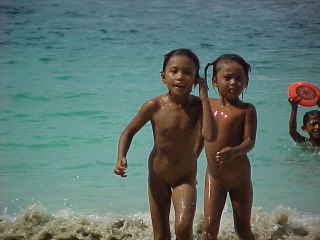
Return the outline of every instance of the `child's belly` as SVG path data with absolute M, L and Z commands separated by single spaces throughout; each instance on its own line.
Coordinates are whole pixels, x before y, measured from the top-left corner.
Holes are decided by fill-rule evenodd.
M 197 168 L 197 159 L 194 153 L 189 151 L 185 151 L 178 153 L 172 153 L 168 154 L 168 152 L 161 150 L 153 150 L 149 158 L 149 172 L 150 176 L 156 176 L 161 178 L 165 181 L 172 186 L 176 185 L 184 181 L 191 182 L 195 181 L 196 174 Z
M 215 162 L 215 158 L 213 159 L 208 159 L 208 166 L 207 170 L 209 174 L 217 180 L 229 187 L 235 186 L 244 180 L 246 180 L 246 181 L 251 179 L 251 169 L 249 160 L 246 155 L 243 155 L 243 156 L 229 160 L 229 161 L 218 167 L 218 166 Z

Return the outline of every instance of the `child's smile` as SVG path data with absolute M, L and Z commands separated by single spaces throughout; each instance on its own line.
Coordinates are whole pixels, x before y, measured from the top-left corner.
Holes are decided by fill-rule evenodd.
M 315 118 L 311 118 L 306 124 L 304 128 L 305 128 L 305 131 L 309 133 L 310 137 L 314 138 L 315 139 L 320 139 L 320 119 Z
M 176 83 L 172 86 L 174 86 L 174 88 L 181 89 L 185 89 L 186 87 L 184 84 L 180 83 Z

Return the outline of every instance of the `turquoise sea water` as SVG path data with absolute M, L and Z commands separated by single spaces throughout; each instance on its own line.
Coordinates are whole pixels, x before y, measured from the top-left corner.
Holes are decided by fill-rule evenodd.
M 98 239 L 151 239 L 152 233 L 148 210 L 147 191 L 147 157 L 152 147 L 151 125 L 147 124 L 135 137 L 128 155 L 129 166 L 128 179 L 121 179 L 112 173 L 116 157 L 118 137 L 143 102 L 166 91 L 159 76 L 162 66 L 163 55 L 172 49 L 183 47 L 191 48 L 200 57 L 202 74 L 206 63 L 225 53 L 235 52 L 241 55 L 251 64 L 253 69 L 244 100 L 255 104 L 258 114 L 258 129 L 256 146 L 251 154 L 254 194 L 253 230 L 260 239 L 270 239 L 279 228 L 288 233 L 291 239 L 312 239 L 319 235 L 320 223 L 319 191 L 320 153 L 295 146 L 288 133 L 288 123 L 290 108 L 287 99 L 287 86 L 296 81 L 307 81 L 320 87 L 320 21 L 318 16 L 320 2 L 315 0 L 304 1 L 284 0 L 258 1 L 222 1 L 185 0 L 174 2 L 166 0 L 145 1 L 141 0 L 129 1 L 100 0 L 88 1 L 70 1 L 2 0 L 0 4 L 0 222 L 0 239 L 59 239 L 65 233 L 67 239 L 94 239 L 95 234 Z M 203 153 L 199 159 L 197 216 L 194 226 L 196 233 L 201 223 L 205 158 Z M 220 239 L 234 239 L 234 234 L 230 206 L 226 205 Z M 315 108 L 299 108 L 299 127 L 303 113 Z M 209 93 L 211 97 L 218 96 L 211 86 Z M 292 229 L 305 230 L 306 234 L 299 234 Z

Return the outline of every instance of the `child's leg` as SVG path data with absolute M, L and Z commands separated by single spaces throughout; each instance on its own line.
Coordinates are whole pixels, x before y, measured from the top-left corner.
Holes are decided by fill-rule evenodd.
M 237 186 L 237 188 L 230 191 L 230 196 L 232 204 L 233 209 L 234 221 L 235 229 L 241 239 L 250 240 L 254 239 L 254 236 L 251 230 L 251 222 L 250 224 L 251 217 L 252 199 L 253 193 L 252 188 L 252 184 L 250 178 L 243 183 Z
M 171 188 L 162 180 L 158 178 L 153 176 L 149 176 L 149 200 L 150 210 L 153 228 L 154 236 L 154 240 L 171 240 L 170 232 L 169 217 L 171 201 Z
M 227 195 L 227 191 L 223 185 L 217 181 L 211 176 L 207 172 L 205 180 L 204 209 L 203 239 L 204 240 L 216 240 L 219 232 L 219 229 L 222 212 L 224 207 Z
M 196 207 L 196 187 L 194 182 L 192 183 L 183 183 L 173 188 L 172 197 L 173 204 L 175 209 L 175 227 L 176 239 L 181 240 L 189 240 L 193 239 L 193 221 L 195 213 Z

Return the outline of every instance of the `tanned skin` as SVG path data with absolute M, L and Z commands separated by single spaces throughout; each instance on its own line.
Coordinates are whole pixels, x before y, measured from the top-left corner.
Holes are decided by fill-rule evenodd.
M 241 64 L 231 60 L 222 60 L 217 63 L 217 71 L 213 80 L 213 86 L 217 88 L 219 93 L 219 99 L 210 99 L 211 117 L 212 125 L 216 127 L 211 130 L 215 133 L 213 141 L 209 141 L 205 140 L 205 148 L 208 166 L 207 167 L 205 181 L 203 240 L 216 240 L 218 235 L 221 217 L 225 204 L 227 195 L 229 194 L 232 204 L 235 228 L 237 233 L 241 239 L 250 240 L 255 238 L 251 231 L 250 221 L 253 195 L 251 179 L 251 168 L 247 153 L 254 147 L 256 135 L 257 119 L 255 107 L 252 104 L 241 101 L 239 97 L 248 84 L 248 78 Z
M 183 240 L 191 240 L 193 236 L 192 228 L 196 205 L 196 182 L 197 160 L 203 146 L 203 135 L 206 131 L 206 123 L 209 120 L 204 121 L 202 116 L 204 111 L 208 118 L 210 109 L 207 93 L 207 87 L 203 79 L 197 77 L 195 64 L 188 56 L 180 55 L 175 55 L 170 58 L 164 70 L 161 74 L 161 79 L 168 89 L 168 93 L 159 96 L 144 103 L 140 110 L 121 134 L 118 147 L 118 159 L 114 171 L 118 175 L 126 178 L 127 164 L 126 156 L 133 137 L 148 121 L 151 121 L 154 139 L 154 145 L 150 155 L 148 163 L 149 171 L 149 203 L 155 240 L 167 240 L 171 239 L 169 220 L 170 206 L 172 201 L 175 212 L 175 229 L 176 239 Z M 197 81 L 199 84 L 200 98 L 190 94 L 193 86 Z

